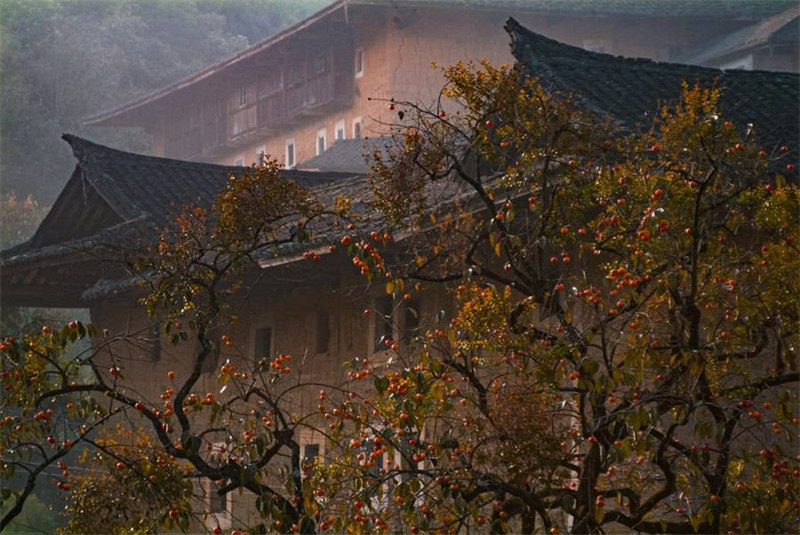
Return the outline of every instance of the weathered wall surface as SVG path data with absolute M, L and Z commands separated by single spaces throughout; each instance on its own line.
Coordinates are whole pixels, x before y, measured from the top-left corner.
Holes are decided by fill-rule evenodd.
M 229 360 L 242 370 L 251 370 L 257 360 L 255 347 L 257 330 L 266 327 L 271 328 L 270 357 L 289 353 L 293 358 L 287 363 L 294 370 L 275 390 L 302 383 L 314 383 L 287 398 L 287 409 L 296 417 L 317 413 L 320 384 L 344 386 L 348 381 L 342 362 L 358 357 L 372 356 L 374 362 L 398 361 L 396 353 L 385 349 L 375 352 L 375 341 L 381 332 L 388 332 L 382 327 L 381 300 L 386 298 L 383 283 L 367 286 L 362 278 L 348 269 L 341 270 L 341 258 L 325 257 L 322 266 L 297 265 L 276 275 L 266 274 L 265 282 L 232 310 L 240 317 L 237 324 L 218 329 L 217 336 L 227 335 L 235 344 L 231 347 L 222 347 L 215 366 L 202 375 L 194 391 L 201 396 L 210 391 L 221 401 L 226 398 L 216 378 L 221 364 Z M 167 377 L 167 371 L 175 371 L 178 385 L 188 374 L 200 344 L 192 340 L 176 345 L 169 344 L 162 333 L 157 338 L 154 323 L 131 296 L 97 302 L 91 309 L 92 321 L 107 331 L 108 348 L 100 354 L 99 361 L 104 370 L 114 365 L 121 369 L 123 391 L 129 396 L 146 401 L 149 405 L 164 408 L 160 395 L 173 384 Z M 418 292 L 412 302 L 397 299 L 392 302 L 392 339 L 402 340 L 406 326 L 406 308 L 413 305 L 421 316 L 423 328 L 440 309 L 449 309 L 447 294 L 441 289 Z M 258 522 L 254 495 L 234 493 L 230 503 L 235 524 Z M 321 435 L 303 427 L 296 438 L 303 449 L 308 444 L 318 444 L 322 456 L 329 448 Z M 327 323 L 327 350 L 319 353 L 321 331 Z M 210 485 L 201 486 L 197 490 L 207 494 Z M 292 284 L 291 279 L 302 278 L 304 284 Z M 224 527 L 230 520 L 219 516 Z M 400 352 L 405 353 L 409 347 L 403 343 Z M 315 280 L 314 272 L 326 275 Z M 213 518 L 208 525 L 214 527 Z

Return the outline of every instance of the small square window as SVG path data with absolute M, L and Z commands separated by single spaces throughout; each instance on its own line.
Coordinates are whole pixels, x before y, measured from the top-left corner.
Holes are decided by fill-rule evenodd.
M 364 73 L 364 47 L 358 47 L 355 52 L 355 78 L 361 78 Z
M 290 139 L 286 141 L 285 160 L 285 168 L 293 168 L 295 165 L 295 139 Z
M 326 129 L 322 128 L 317 132 L 316 153 L 318 155 L 322 154 L 326 149 Z

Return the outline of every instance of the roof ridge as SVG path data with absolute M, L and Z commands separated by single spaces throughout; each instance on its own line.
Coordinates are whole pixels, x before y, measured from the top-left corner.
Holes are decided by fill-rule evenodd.
M 195 167 L 207 169 L 211 167 L 223 170 L 236 171 L 244 168 L 240 166 L 233 166 L 201 162 L 196 162 L 130 152 L 99 144 L 69 133 L 63 133 L 62 138 L 72 147 L 74 157 L 80 162 L 91 162 L 124 158 L 139 161 L 145 160 L 157 165 L 188 167 Z
M 660 69 L 664 67 L 678 68 L 699 74 L 720 75 L 734 71 L 741 76 L 756 75 L 766 72 L 775 77 L 796 78 L 800 77 L 800 73 L 780 71 L 722 69 L 691 64 L 665 61 L 659 61 L 648 58 L 624 56 L 592 51 L 573 45 L 558 41 L 526 28 L 511 16 L 504 25 L 511 38 L 512 54 L 518 59 L 525 48 L 529 48 L 531 42 L 535 42 L 538 52 L 546 51 L 546 57 L 555 57 L 569 59 L 572 54 L 577 54 L 586 59 L 590 58 L 607 60 L 612 59 L 620 62 L 635 63 L 641 66 L 650 66 Z M 547 63 L 537 61 L 537 66 L 547 68 Z M 528 58 L 527 65 L 534 58 Z

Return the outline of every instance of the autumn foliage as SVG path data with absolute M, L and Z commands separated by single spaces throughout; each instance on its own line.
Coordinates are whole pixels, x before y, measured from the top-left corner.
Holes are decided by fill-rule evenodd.
M 44 465 L 117 415 L 133 415 L 152 429 L 153 444 L 132 442 L 171 469 L 177 461 L 193 479 L 215 483 L 218 494 L 252 493 L 259 518 L 254 531 L 382 533 L 403 525 L 412 533 L 494 532 L 599 533 L 624 529 L 648 533 L 795 532 L 800 526 L 800 462 L 798 458 L 798 235 L 800 189 L 776 172 L 787 149 L 758 147 L 758 131 L 727 121 L 717 104 L 721 88 L 686 87 L 652 124 L 626 135 L 579 105 L 576 97 L 551 93 L 512 67 L 459 65 L 445 70 L 444 98 L 457 102 L 457 113 L 394 101 L 396 148 L 372 161 L 373 227 L 359 228 L 350 218 L 348 198 L 325 208 L 302 187 L 281 180 L 273 162 L 232 180 L 214 207 L 189 207 L 158 242 L 131 263 L 148 289 L 144 303 L 175 344 L 195 341 L 191 374 L 172 376 L 160 400 L 140 400 L 121 386 L 132 380 L 87 358 L 65 363 L 61 351 L 72 340 L 88 333 L 82 323 L 3 344 L 5 406 L 20 411 L 2 426 L 3 448 L 34 452 Z M 348 382 L 305 386 L 291 355 L 271 355 L 250 367 L 214 360 L 214 349 L 236 342 L 215 330 L 240 320 L 233 305 L 260 258 L 280 256 L 285 245 L 307 242 L 327 235 L 331 252 L 345 250 L 365 283 L 386 288 L 396 310 L 407 310 L 416 299 L 443 295 L 444 310 L 416 317 L 419 328 L 404 340 L 384 340 L 386 360 L 363 355 L 345 363 Z M 83 422 L 50 446 L 13 446 L 45 441 L 59 399 Z M 191 514 L 203 518 L 188 502 L 142 520 L 185 528 Z M 325 436 L 326 459 L 305 459 L 299 450 L 301 429 Z M 213 362 L 222 395 L 200 389 L 206 362 Z M 116 446 L 94 441 L 109 471 Z M 91 480 L 83 479 L 80 502 L 93 509 Z M 135 476 L 122 469 L 98 480 L 105 483 Z M 290 391 L 313 399 L 299 410 Z M 24 461 L 4 458 L 4 471 Z M 185 486 L 163 490 L 173 499 Z M 320 262 L 319 252 L 307 251 L 305 258 Z M 138 496 L 135 484 L 121 483 Z
M 572 102 L 572 97 L 551 94 L 513 69 L 484 65 L 481 71 L 461 64 L 448 70 L 444 95 L 460 102 L 463 111 L 453 116 L 407 103 L 391 104 L 404 113 L 396 127 L 401 149 L 374 161 L 376 200 L 390 223 L 415 230 L 400 248 L 410 261 L 386 269 L 389 280 L 426 283 L 424 293 L 443 285 L 457 298 L 458 310 L 449 322 L 433 327 L 407 368 L 373 378 L 378 391 L 363 412 L 362 429 L 381 429 L 391 460 L 377 481 L 395 495 L 370 511 L 431 532 L 457 532 L 469 525 L 491 524 L 494 531 L 598 532 L 622 527 L 652 533 L 776 532 L 797 529 L 799 508 L 797 358 L 798 187 L 773 172 L 786 148 L 762 151 L 750 126 L 727 122 L 716 104 L 721 90 L 687 87 L 675 105 L 665 107 L 650 131 L 623 137 Z M 398 380 L 409 385 L 401 390 L 390 388 Z

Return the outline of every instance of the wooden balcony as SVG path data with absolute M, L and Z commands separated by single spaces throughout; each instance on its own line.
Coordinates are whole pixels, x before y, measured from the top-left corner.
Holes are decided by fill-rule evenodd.
M 254 137 L 275 135 L 283 128 L 301 123 L 308 118 L 332 112 L 350 104 L 353 98 L 353 80 L 349 62 L 344 62 L 346 68 L 324 72 L 314 72 L 305 65 L 298 71 L 302 76 L 295 76 L 293 83 L 284 85 L 279 77 L 278 82 L 267 87 L 260 87 L 255 96 L 255 101 L 240 107 L 235 105 L 231 98 L 222 94 L 216 99 L 205 100 L 200 115 L 200 120 L 189 121 L 191 110 L 185 110 L 180 119 L 167 126 L 165 149 L 166 156 L 181 159 L 198 159 L 218 156 L 227 149 L 251 141 Z
M 242 137 L 249 133 L 257 127 L 257 105 L 254 103 L 229 113 L 228 122 L 227 140 L 232 141 Z
M 291 116 L 312 114 L 328 108 L 335 103 L 335 73 L 328 73 L 308 80 L 307 82 L 286 90 L 286 107 L 287 115 Z
M 281 90 L 272 94 L 264 96 L 260 96 L 258 102 L 257 123 L 260 128 L 275 128 L 284 125 L 288 122 L 286 111 L 286 92 Z

